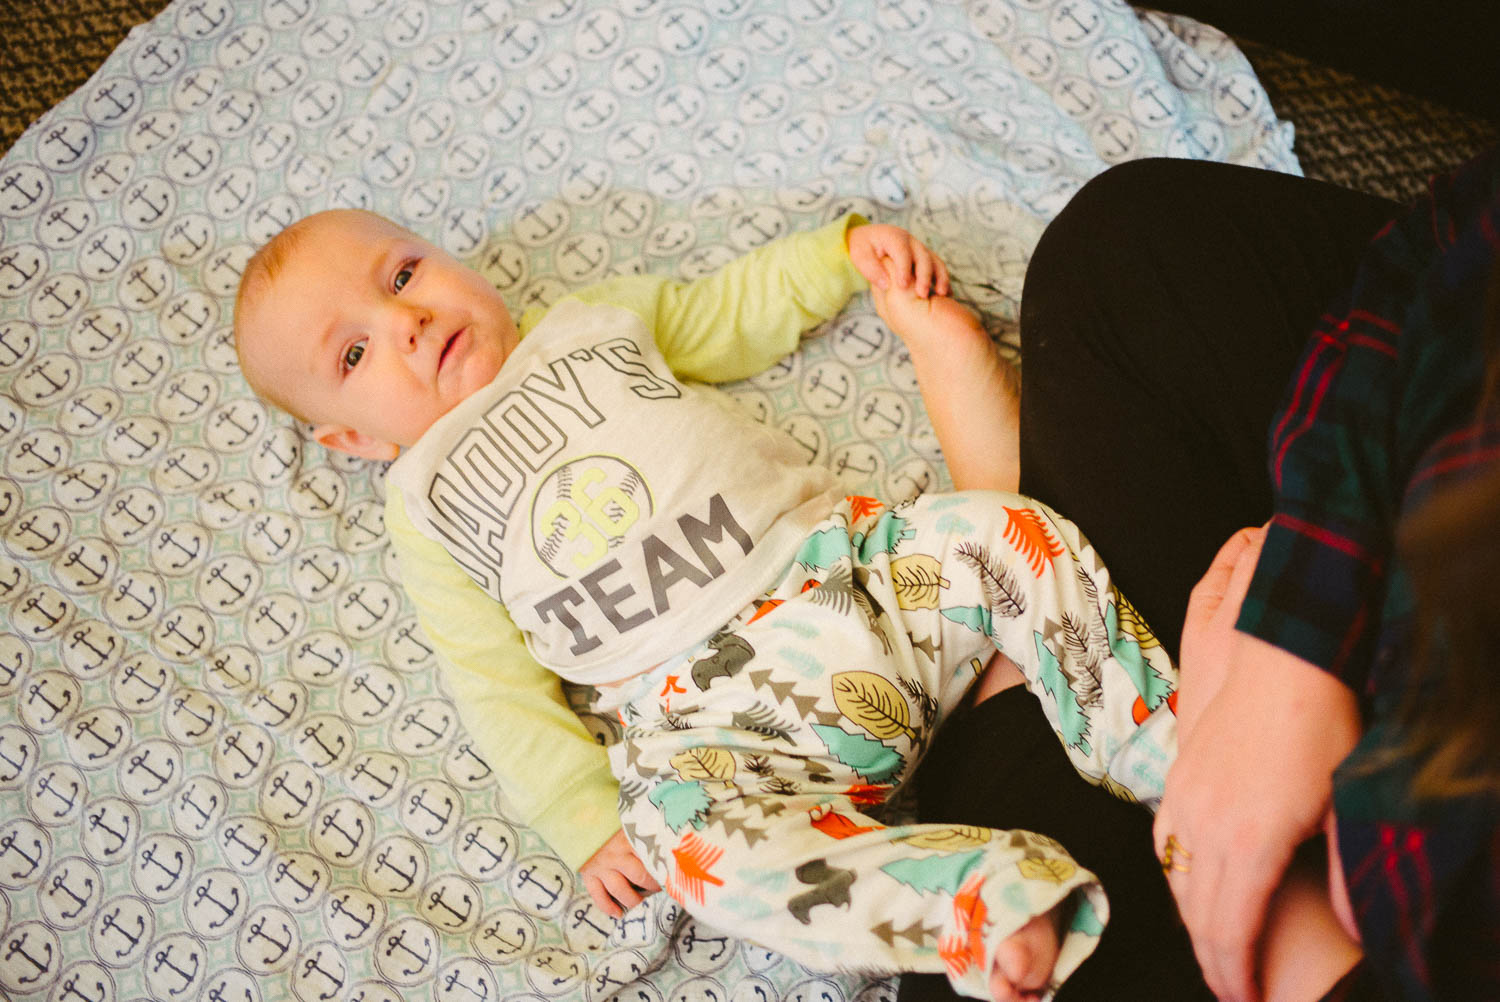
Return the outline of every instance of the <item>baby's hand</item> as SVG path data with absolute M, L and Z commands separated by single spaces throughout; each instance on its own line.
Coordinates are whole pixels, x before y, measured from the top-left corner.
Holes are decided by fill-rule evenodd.
M 848 233 L 848 254 L 857 271 L 877 290 L 901 289 L 911 291 L 921 299 L 931 294 L 946 295 L 950 292 L 947 268 L 933 252 L 904 229 L 892 225 L 871 223 L 855 227 Z
M 637 857 L 622 831 L 618 831 L 579 868 L 587 890 L 596 905 L 612 918 L 619 918 L 650 894 L 660 890 L 660 886 Z
M 1059 905 L 1047 913 L 1036 916 L 998 946 L 990 974 L 989 986 L 992 1002 L 1033 1002 L 1043 997 L 1050 982 L 1060 950 L 1059 924 L 1063 907 Z

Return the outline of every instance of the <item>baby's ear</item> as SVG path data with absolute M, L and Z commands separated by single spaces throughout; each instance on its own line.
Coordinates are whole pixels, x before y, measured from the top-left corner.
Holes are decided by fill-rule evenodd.
M 400 452 L 400 445 L 371 437 L 347 426 L 332 424 L 324 424 L 313 427 L 313 436 L 322 446 L 362 458 L 378 460 L 394 460 Z

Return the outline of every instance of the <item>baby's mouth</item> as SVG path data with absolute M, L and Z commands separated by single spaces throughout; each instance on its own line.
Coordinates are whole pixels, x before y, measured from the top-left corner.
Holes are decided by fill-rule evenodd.
M 439 361 L 439 369 L 441 370 L 446 364 L 449 359 L 450 355 L 467 328 L 463 328 L 453 333 L 445 343 L 440 354 Z

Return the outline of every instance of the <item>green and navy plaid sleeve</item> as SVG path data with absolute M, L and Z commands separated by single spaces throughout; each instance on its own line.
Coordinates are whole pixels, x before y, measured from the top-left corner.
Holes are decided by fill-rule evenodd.
M 1315 662 L 1347 682 L 1360 698 L 1367 730 L 1359 746 L 1334 775 L 1334 799 L 1344 871 L 1366 957 L 1353 999 L 1375 996 L 1416 1000 L 1500 998 L 1500 800 L 1486 795 L 1417 802 L 1410 791 L 1415 762 L 1385 752 L 1401 743 L 1399 709 L 1409 687 L 1411 597 L 1391 543 L 1397 519 L 1436 487 L 1500 463 L 1500 428 L 1479 422 L 1475 411 L 1484 360 L 1484 305 L 1500 242 L 1500 156 L 1498 149 L 1433 184 L 1411 210 L 1376 236 L 1348 296 L 1324 317 L 1303 355 L 1270 433 L 1270 468 L 1277 499 L 1275 516 L 1239 622 L 1240 628 Z
M 1295 371 L 1269 433 L 1269 467 L 1276 499 L 1275 513 L 1237 626 L 1336 674 L 1358 692 L 1364 689 L 1380 628 L 1390 569 L 1392 535 L 1405 491 L 1426 448 L 1469 415 L 1477 382 L 1477 337 L 1494 238 L 1494 203 L 1500 157 L 1493 151 L 1447 178 L 1434 180 L 1427 194 L 1375 236 L 1347 295 L 1322 316 Z

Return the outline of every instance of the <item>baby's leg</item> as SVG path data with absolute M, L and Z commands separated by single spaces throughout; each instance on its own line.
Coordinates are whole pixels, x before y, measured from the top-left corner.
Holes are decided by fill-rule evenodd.
M 1024 686 L 1026 681 L 1025 676 L 1015 662 L 997 650 L 987 661 L 971 691 L 969 698 L 970 704 L 977 704 L 1007 689 L 1017 686 Z
M 760 611 L 665 673 L 622 711 L 627 734 L 610 755 L 621 784 L 621 815 L 625 833 L 665 888 L 695 915 L 816 968 L 945 972 L 957 991 L 987 998 L 991 971 L 1026 979 L 1039 969 L 1064 978 L 1091 952 L 1108 911 L 1094 878 L 1047 836 L 949 824 L 889 826 L 872 813 L 914 769 L 938 720 L 953 709 L 974 676 L 968 658 L 993 649 L 981 634 L 943 639 L 942 654 L 959 659 L 957 666 L 937 656 L 939 638 L 925 628 L 916 636 L 903 632 L 900 607 L 925 602 L 928 561 L 868 564 L 863 559 L 897 544 L 906 534 L 899 514 L 874 515 L 862 500 L 854 529 L 837 517 L 810 536 L 788 577 Z M 1033 926 L 1002 951 L 1000 945 L 1064 902 L 1069 920 L 1055 951 L 1035 943 Z
M 723 744 L 693 744 L 730 737 L 725 727 L 693 727 L 649 734 L 630 730 L 614 761 L 622 773 L 622 823 L 634 846 L 668 892 L 700 920 L 783 954 L 815 970 L 944 973 L 955 991 L 967 997 L 988 998 L 1003 983 L 1025 992 L 1049 991 L 1090 953 L 1109 911 L 1091 874 L 1076 865 L 1054 841 L 1034 834 L 943 824 L 887 826 L 859 809 L 885 792 L 834 760 L 779 753 L 757 733 Z M 847 732 L 830 743 L 852 758 L 857 741 Z
M 1159 789 L 1172 746 L 1171 700 L 1175 671 L 1126 601 L 1115 591 L 1098 556 L 1072 524 L 1025 497 L 976 493 L 921 500 L 903 512 L 915 526 L 908 547 L 945 556 L 941 574 L 947 585 L 937 606 L 946 623 L 945 650 L 960 647 L 954 623 L 982 632 L 1007 652 L 990 658 L 971 690 L 972 707 L 950 726 L 969 739 L 940 738 L 919 779 L 920 817 L 1034 830 L 1055 838 L 1101 879 L 1115 914 L 1094 955 L 1061 986 L 1059 998 L 1151 998 L 1162 985 L 1168 998 L 1207 998 L 1208 994 L 1152 851 L 1150 813 L 1111 794 L 1146 800 Z M 931 999 L 933 988 L 904 978 L 901 999 Z M 998 747 L 1005 751 L 976 770 L 973 754 Z M 980 609 L 968 608 L 975 576 L 982 579 Z
M 1211 1002 L 1212 996 L 1202 981 L 1194 954 L 1153 850 L 1150 814 L 1138 805 L 1120 800 L 1078 775 L 1045 718 L 1037 699 L 1023 687 L 1012 686 L 965 710 L 947 722 L 916 776 L 918 820 L 960 822 L 1002 829 L 1016 828 L 1045 833 L 1065 846 L 1072 857 L 1098 877 L 1110 902 L 1111 917 L 1095 951 L 1057 990 L 1057 1002 L 1170 1000 L 1174 1002 Z M 899 1002 L 938 1002 L 955 998 L 934 977 L 917 975 L 902 978 Z
M 991 337 L 973 313 L 952 298 L 940 296 L 918 297 L 910 290 L 873 290 L 877 311 L 908 348 L 926 409 L 956 489 L 1018 490 L 1020 475 L 1019 411 L 1020 384 L 1018 371 L 1001 356 Z
M 1065 903 L 1042 915 L 1034 916 L 997 948 L 989 977 L 990 997 L 994 1002 L 1031 1002 L 1040 998 L 1050 984 L 1061 945 L 1061 925 L 1067 919 Z M 970 703 L 976 705 L 1004 691 L 1025 685 L 1025 676 L 1010 658 L 997 651 L 990 658 L 970 693 Z M 1050 835 L 1068 844 L 1071 840 L 1062 832 L 1052 831 Z M 1064 779 L 1071 786 L 1083 782 L 1074 774 Z M 1041 716 L 1040 707 L 1031 706 L 1038 720 Z M 1031 704 L 1030 694 L 1022 694 L 1025 700 Z M 1055 791 L 1048 790 L 1043 795 L 1056 796 Z
M 901 523 L 902 538 L 890 552 L 889 573 L 898 586 L 902 621 L 913 639 L 930 630 L 940 638 L 933 643 L 950 658 L 973 638 L 993 644 L 1011 663 L 992 661 L 979 684 L 981 696 L 1003 689 L 1017 667 L 1078 772 L 1122 797 L 1153 803 L 1159 796 L 1177 741 L 1172 707 L 1177 672 L 1135 609 L 1114 587 L 1102 560 L 1075 525 L 1032 498 L 1000 492 L 977 491 L 924 497 L 892 510 L 891 519 Z

